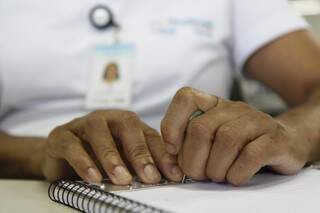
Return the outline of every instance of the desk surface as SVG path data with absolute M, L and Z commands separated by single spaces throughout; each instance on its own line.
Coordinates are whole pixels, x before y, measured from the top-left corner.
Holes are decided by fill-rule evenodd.
M 0 212 L 3 213 L 29 212 L 33 212 L 35 213 L 39 212 L 56 213 L 73 213 L 77 211 L 54 202 L 50 200 L 47 194 L 49 183 L 42 181 L 36 181 L 6 180 L 0 180 Z

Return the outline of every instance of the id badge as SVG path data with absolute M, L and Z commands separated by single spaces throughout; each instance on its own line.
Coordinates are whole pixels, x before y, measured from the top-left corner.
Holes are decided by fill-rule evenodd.
M 135 46 L 130 43 L 112 43 L 114 44 L 97 45 L 94 49 L 92 64 L 92 70 L 91 68 L 89 87 L 86 98 L 86 107 L 89 109 L 97 109 L 116 108 L 127 109 L 131 106 L 132 86 L 132 77 L 135 65 Z

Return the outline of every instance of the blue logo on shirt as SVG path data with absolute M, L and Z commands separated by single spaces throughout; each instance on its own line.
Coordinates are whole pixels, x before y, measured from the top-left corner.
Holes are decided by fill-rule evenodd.
M 213 28 L 213 24 L 211 20 L 195 17 L 171 17 L 165 20 L 161 20 L 152 22 L 152 29 L 154 32 L 163 34 L 172 35 L 178 33 L 179 31 L 186 30 L 190 30 L 194 33 L 201 36 L 211 36 L 212 34 Z

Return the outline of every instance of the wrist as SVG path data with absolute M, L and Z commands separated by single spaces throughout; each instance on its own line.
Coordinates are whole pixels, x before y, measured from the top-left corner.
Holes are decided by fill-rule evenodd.
M 31 152 L 32 153 L 34 154 L 28 156 L 27 165 L 26 165 L 28 176 L 33 177 L 31 178 L 43 179 L 44 177 L 42 170 L 42 165 L 44 161 L 45 156 L 45 152 L 46 142 L 44 139 L 35 139 L 33 143 L 34 147 L 33 145 Z
M 289 140 L 291 140 L 293 145 L 293 148 L 303 156 L 303 160 L 307 163 L 312 163 L 319 160 L 320 155 L 320 145 L 319 141 L 316 136 L 312 130 L 312 128 L 309 128 L 308 125 L 304 125 L 304 122 L 302 121 L 297 122 L 296 118 L 291 119 L 291 117 L 290 113 L 282 115 L 281 115 L 275 118 L 275 119 L 280 125 L 284 126 L 289 135 Z
M 0 160 L 1 168 L 0 173 L 1 177 L 8 178 L 42 178 L 41 169 L 42 160 L 44 155 L 45 139 L 41 138 L 21 137 L 12 136 L 4 133 L 0 133 Z

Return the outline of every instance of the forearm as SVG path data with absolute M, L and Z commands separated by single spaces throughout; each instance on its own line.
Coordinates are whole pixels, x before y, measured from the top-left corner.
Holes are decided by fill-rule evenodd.
M 320 85 L 311 91 L 309 96 L 305 102 L 305 103 L 292 109 L 285 113 L 284 113 L 276 118 L 290 127 L 294 128 L 298 132 L 296 133 L 305 137 L 305 141 L 303 141 L 305 147 L 308 154 L 308 162 L 314 162 L 320 160 Z
M 44 155 L 45 139 L 41 138 L 25 137 L 17 137 L 9 135 L 4 133 L 0 133 L 0 178 L 35 178 L 39 179 L 43 177 L 41 170 L 41 164 Z

